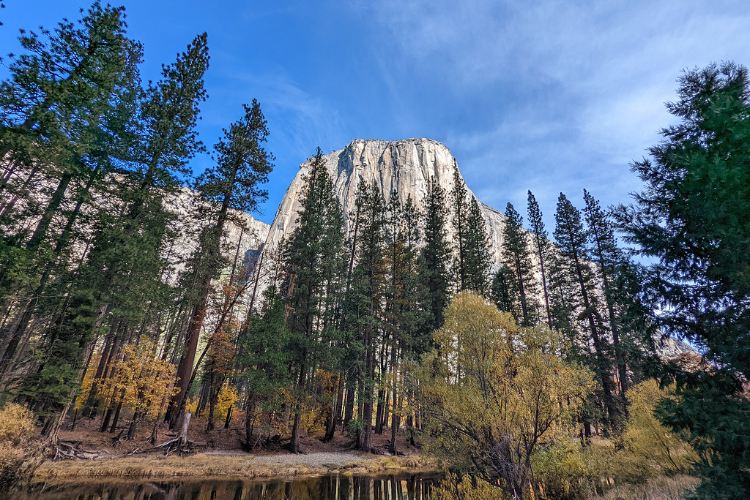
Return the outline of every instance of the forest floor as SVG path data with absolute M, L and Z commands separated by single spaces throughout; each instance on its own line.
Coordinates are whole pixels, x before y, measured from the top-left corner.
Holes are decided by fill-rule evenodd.
M 393 456 L 387 452 L 391 433 L 387 429 L 380 435 L 373 433 L 373 453 L 367 453 L 354 449 L 354 439 L 338 431 L 333 439 L 325 443 L 316 437 L 303 436 L 301 440 L 301 454 L 293 454 L 286 450 L 289 440 L 278 437 L 269 440 L 249 453 L 243 450 L 244 427 L 236 423 L 228 429 L 221 428 L 206 432 L 206 422 L 201 419 L 192 419 L 187 437 L 197 445 L 191 453 L 166 453 L 148 443 L 152 427 L 144 424 L 133 440 L 122 440 L 128 429 L 118 429 L 113 433 L 99 431 L 100 419 L 79 421 L 73 431 L 68 424 L 60 432 L 59 437 L 62 442 L 73 446 L 91 459 L 56 459 L 45 462 L 34 474 L 34 481 L 62 481 L 86 478 L 107 479 L 187 477 L 213 477 L 255 479 L 271 479 L 322 475 L 336 472 L 350 474 L 390 474 L 402 472 L 425 472 L 439 470 L 437 463 L 421 456 L 418 449 L 408 443 L 405 435 L 400 434 L 397 439 L 398 456 Z M 160 424 L 157 443 L 164 443 L 177 435 L 168 431 L 165 424 Z

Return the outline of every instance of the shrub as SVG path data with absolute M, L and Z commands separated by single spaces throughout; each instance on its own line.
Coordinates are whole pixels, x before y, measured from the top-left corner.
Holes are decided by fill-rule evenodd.
M 432 488 L 430 498 L 433 500 L 495 500 L 499 498 L 503 498 L 503 491 L 478 478 L 473 478 L 467 475 L 461 476 L 452 474 L 448 474 L 440 483 Z
M 33 419 L 33 413 L 21 405 L 10 403 L 0 409 L 0 489 L 9 487 L 21 480 L 30 476 L 42 461 L 41 450 L 37 441 L 37 435 Z
M 660 389 L 655 380 L 648 380 L 637 385 L 628 392 L 628 398 L 630 402 L 629 417 L 623 438 L 625 449 L 633 454 L 635 458 L 647 463 L 655 472 L 668 475 L 676 473 L 684 473 L 690 471 L 692 465 L 698 457 L 695 452 L 683 438 L 660 423 L 654 414 L 655 407 L 660 400 L 667 398 L 673 398 L 674 391 L 670 389 Z
M 612 458 L 610 450 L 593 446 L 583 449 L 579 441 L 572 439 L 562 440 L 536 453 L 532 458 L 532 467 L 535 475 L 534 479 L 545 498 L 560 500 L 576 500 L 584 498 L 591 492 L 601 488 Z

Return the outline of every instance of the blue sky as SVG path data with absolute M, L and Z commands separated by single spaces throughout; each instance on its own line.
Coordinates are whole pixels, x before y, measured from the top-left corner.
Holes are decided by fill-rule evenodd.
M 561 190 L 580 207 L 585 187 L 605 205 L 628 202 L 628 194 L 641 186 L 627 165 L 646 154 L 645 149 L 659 140 L 658 130 L 671 121 L 662 104 L 674 99 L 680 71 L 727 59 L 750 66 L 750 4 L 747 0 L 513 1 L 488 0 L 264 1 L 125 0 L 130 36 L 145 43 L 144 79 L 157 79 L 161 63 L 170 63 L 196 34 L 208 31 L 211 65 L 205 80 L 210 99 L 202 105 L 201 138 L 210 148 L 223 128 L 240 116 L 242 105 L 257 97 L 269 123 L 271 135 L 268 147 L 277 158 L 261 220 L 270 221 L 299 164 L 319 147 L 325 152 L 340 149 L 355 138 L 396 139 L 427 136 L 450 147 L 468 184 L 483 202 L 503 211 L 508 200 L 525 214 L 527 189 L 536 193 L 551 233 L 557 196 Z M 53 27 L 61 18 L 78 19 L 78 9 L 89 5 L 82 0 L 4 0 L 6 8 L 0 11 L 0 53 L 18 52 L 18 28 Z M 193 169 L 199 173 L 210 161 L 209 157 L 196 158 Z M 8 71 L 0 66 L 1 79 Z

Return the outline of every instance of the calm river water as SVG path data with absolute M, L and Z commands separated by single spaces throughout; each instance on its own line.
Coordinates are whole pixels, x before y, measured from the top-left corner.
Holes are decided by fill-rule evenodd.
M 247 482 L 238 480 L 170 481 L 96 482 L 84 482 L 77 484 L 37 485 L 29 490 L 11 492 L 8 500 L 261 500 L 428 500 L 431 486 L 441 479 L 438 475 L 417 474 L 390 476 L 349 476 L 335 475 L 287 481 Z

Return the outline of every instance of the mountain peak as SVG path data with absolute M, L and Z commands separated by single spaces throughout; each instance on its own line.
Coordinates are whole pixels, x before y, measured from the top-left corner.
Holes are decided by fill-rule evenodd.
M 447 146 L 437 141 L 426 138 L 412 138 L 394 141 L 370 139 L 354 139 L 342 149 L 323 155 L 323 160 L 333 180 L 335 193 L 342 205 L 347 222 L 347 230 L 351 230 L 349 214 L 354 213 L 355 201 L 360 182 L 365 181 L 378 187 L 388 203 L 393 193 L 404 203 L 409 196 L 418 209 L 424 210 L 429 181 L 436 182 L 449 195 L 454 189 L 454 171 L 459 165 Z M 311 165 L 312 157 L 303 163 L 297 175 L 290 185 L 280 205 L 268 236 L 267 247 L 272 248 L 285 236 L 290 235 L 295 226 L 304 184 L 303 176 Z M 494 263 L 498 265 L 500 261 L 502 230 L 505 218 L 503 214 L 479 202 L 486 223 Z M 448 224 L 447 230 L 449 239 L 453 236 L 453 228 Z M 468 196 L 477 198 L 467 186 Z M 465 183 L 459 171 L 459 181 Z

